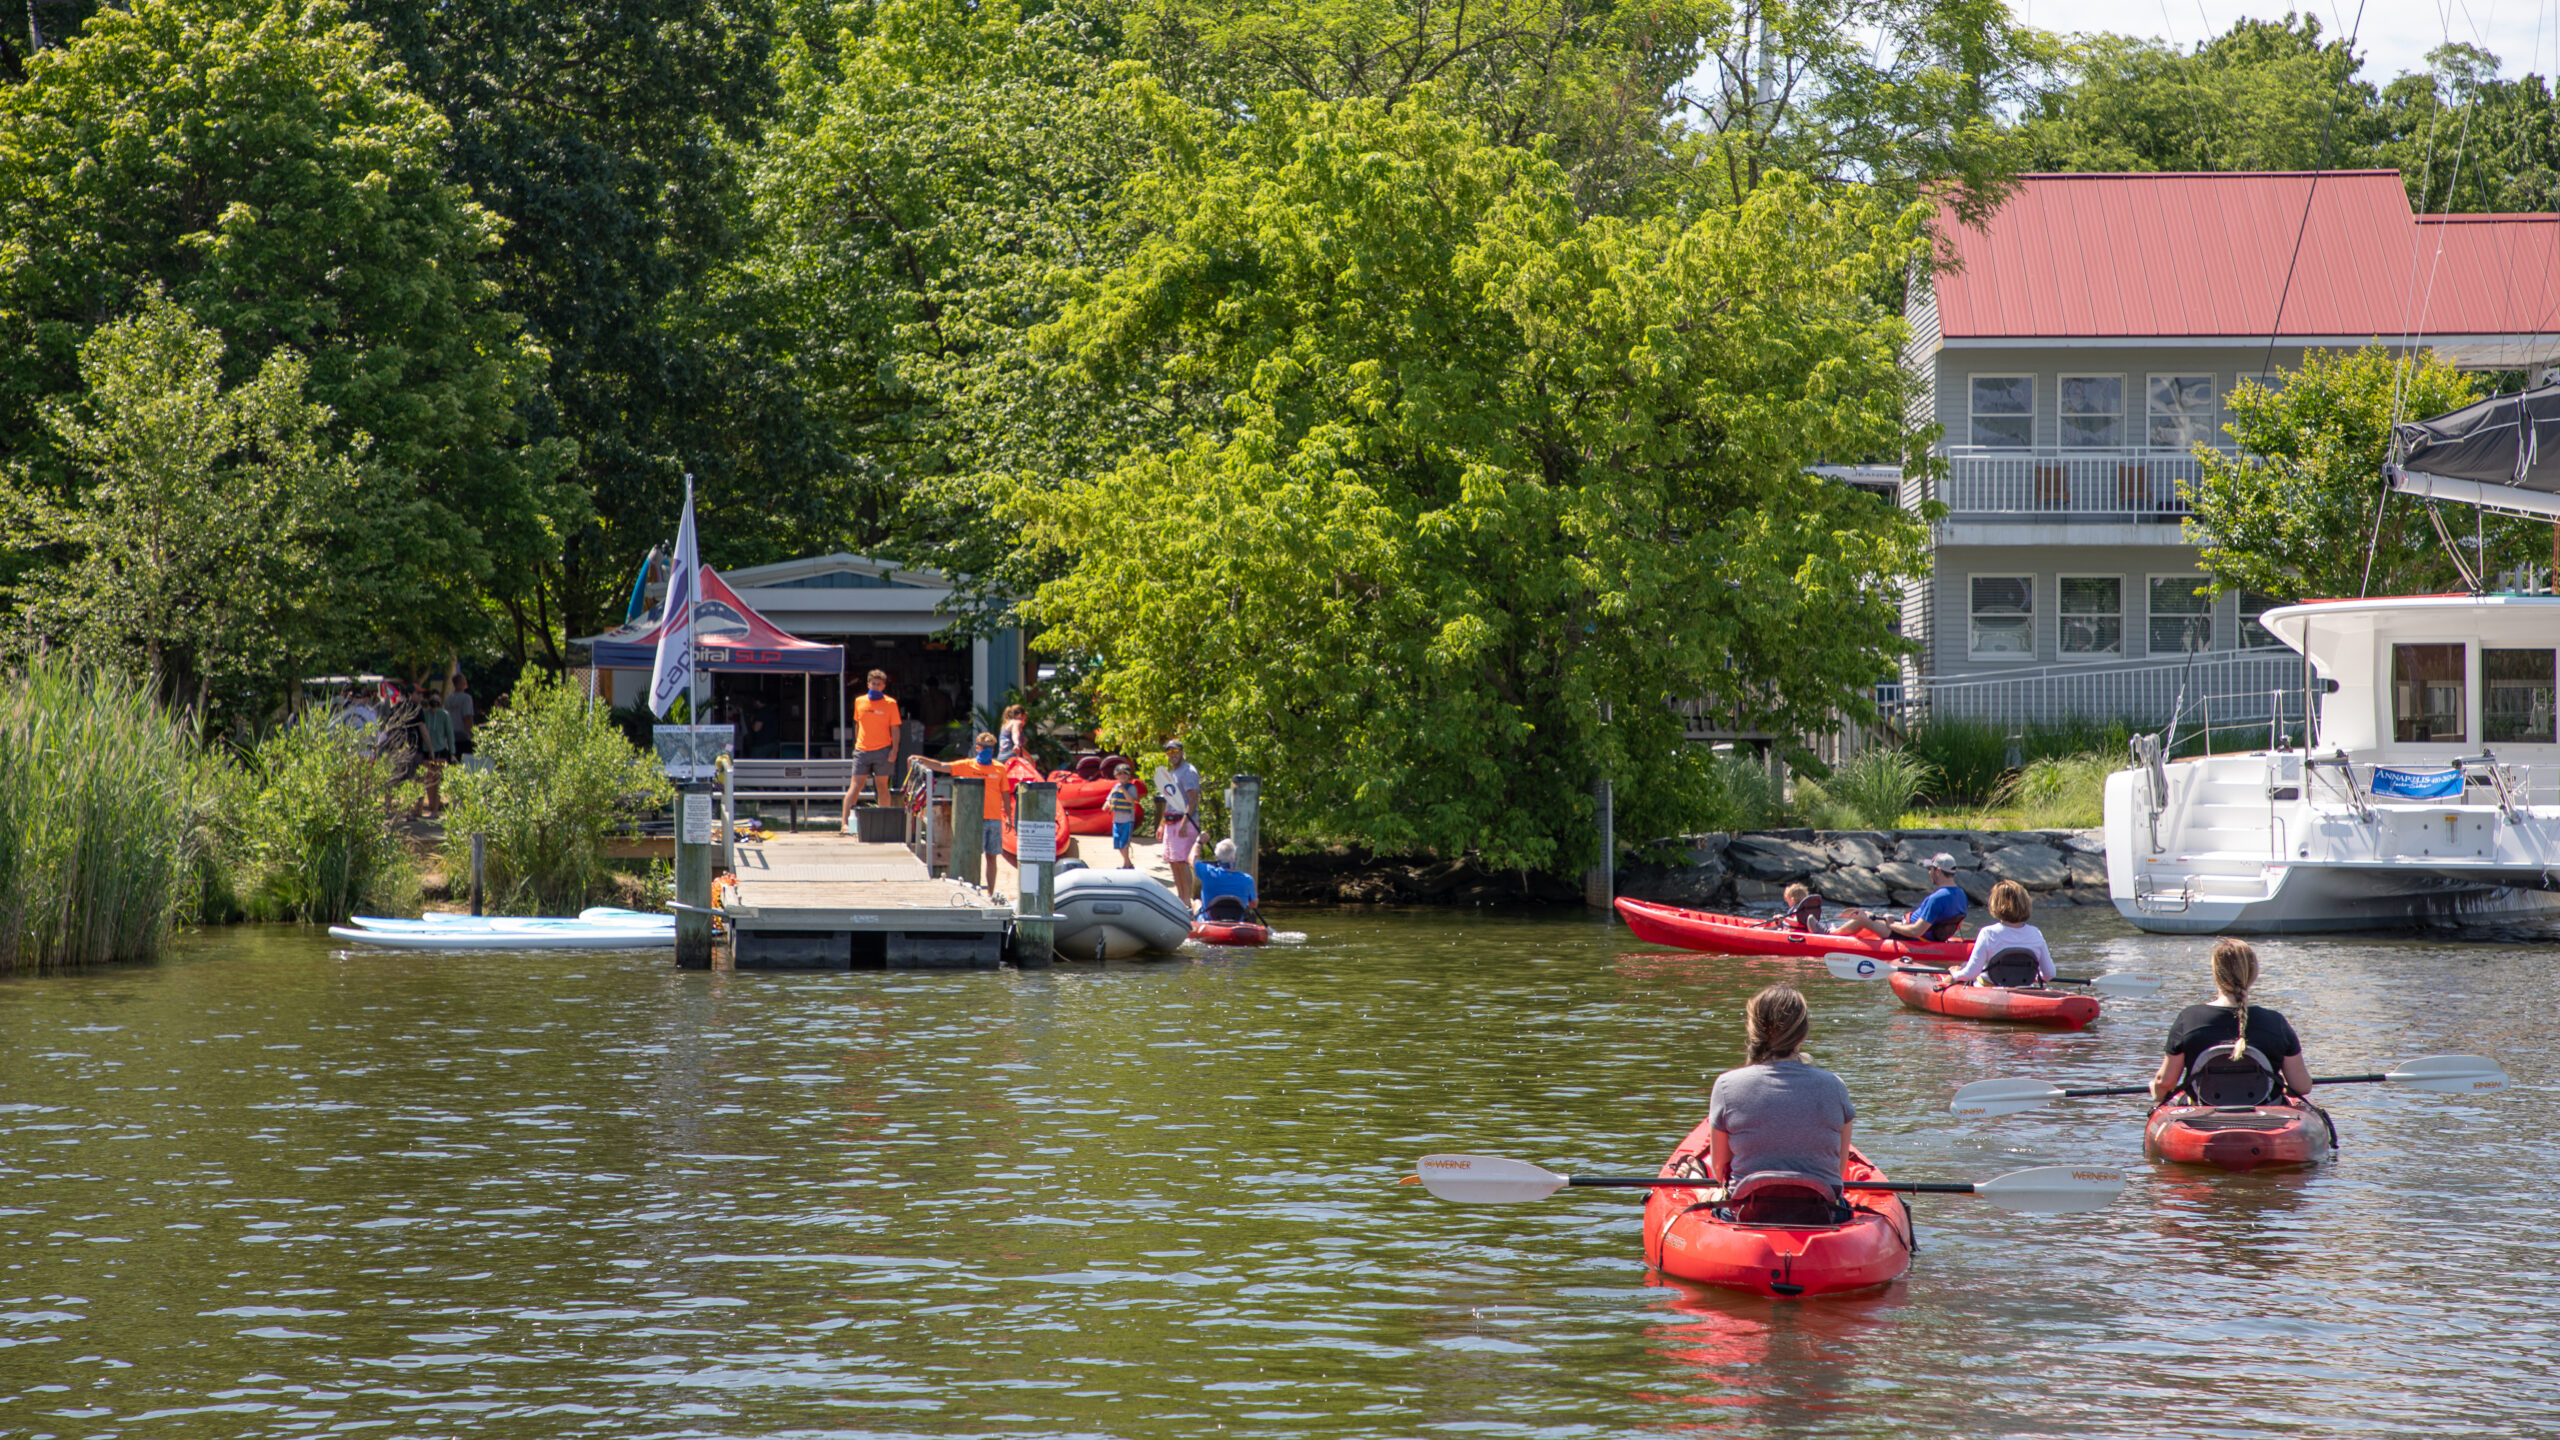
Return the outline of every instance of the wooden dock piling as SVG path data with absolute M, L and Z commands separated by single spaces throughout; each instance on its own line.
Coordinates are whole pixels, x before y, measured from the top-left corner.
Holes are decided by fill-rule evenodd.
M 1229 792 L 1230 835 L 1235 847 L 1235 867 L 1259 882 L 1258 858 L 1260 781 L 1258 775 L 1237 774 L 1232 777 Z
M 1054 877 L 1056 868 L 1057 784 L 1048 781 L 1025 782 L 1016 788 L 1016 857 L 1020 880 L 1016 942 L 1017 963 L 1025 968 L 1047 967 L 1054 961 Z
M 982 844 L 983 822 L 985 817 L 986 781 L 978 776 L 953 776 L 952 785 L 951 824 L 948 877 L 974 885 L 979 884 L 984 873 L 984 854 Z
M 713 933 L 711 913 L 712 870 L 716 849 L 714 842 L 714 797 L 709 784 L 690 780 L 677 788 L 676 898 L 681 906 L 676 917 L 676 961 L 679 968 L 708 970 L 713 958 Z

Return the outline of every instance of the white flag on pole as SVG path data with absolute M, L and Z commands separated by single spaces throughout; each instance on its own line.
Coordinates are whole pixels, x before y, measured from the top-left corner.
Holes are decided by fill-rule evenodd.
M 693 622 L 700 570 L 694 513 L 692 477 L 688 475 L 680 527 L 661 613 L 665 618 L 660 630 L 654 664 L 651 697 L 651 714 L 664 716 L 678 697 L 690 694 L 694 677 L 695 655 Z

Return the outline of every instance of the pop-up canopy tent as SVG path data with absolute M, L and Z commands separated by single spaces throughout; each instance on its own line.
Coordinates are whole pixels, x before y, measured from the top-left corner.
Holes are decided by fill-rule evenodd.
M 697 656 L 703 669 L 716 672 L 842 674 L 844 667 L 844 647 L 802 640 L 779 629 L 746 604 L 707 563 L 700 571 L 700 600 L 695 610 Z M 611 669 L 652 668 L 666 618 L 654 609 L 613 630 L 572 643 L 590 649 L 592 666 Z
M 2540 517 L 2560 517 L 2560 380 L 2529 390 L 2494 397 L 2434 418 L 2400 424 L 2394 432 L 2404 452 L 2390 479 L 2398 492 Z

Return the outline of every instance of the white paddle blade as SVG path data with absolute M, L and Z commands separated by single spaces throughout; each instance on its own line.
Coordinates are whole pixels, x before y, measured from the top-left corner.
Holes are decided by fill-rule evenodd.
M 2101 994 L 2131 998 L 2148 996 L 2162 989 L 2162 981 L 2130 975 L 2106 974 L 2090 979 L 2089 988 Z
M 2047 1082 L 2033 1079 L 1990 1079 L 1967 1084 L 1957 1091 L 1950 1104 L 1951 1113 L 1959 1117 L 1982 1117 L 2012 1114 L 2035 1108 L 2063 1097 L 2063 1091 Z
M 2058 1166 L 2034 1168 L 2011 1172 L 1977 1184 L 1974 1193 L 2010 1210 L 2042 1214 L 2076 1213 L 2104 1208 L 2120 1194 L 2126 1181 L 2122 1172 L 2103 1168 Z
M 1873 957 L 1858 956 L 1834 952 L 1824 957 L 1825 966 L 1834 977 L 1846 980 L 1879 980 L 1887 978 L 1894 969 L 1893 962 Z
M 2504 1088 L 2507 1083 L 2506 1073 L 2498 1063 L 2485 1057 L 2466 1055 L 2437 1055 L 2408 1061 L 2387 1072 L 2386 1079 L 2391 1082 L 2407 1084 L 2415 1088 L 2445 1093 L 2486 1093 Z
M 1526 1162 L 1497 1156 L 1458 1154 L 1425 1155 L 1418 1163 L 1418 1179 L 1436 1198 L 1459 1203 L 1522 1203 L 1543 1199 L 1568 1185 L 1568 1177 Z

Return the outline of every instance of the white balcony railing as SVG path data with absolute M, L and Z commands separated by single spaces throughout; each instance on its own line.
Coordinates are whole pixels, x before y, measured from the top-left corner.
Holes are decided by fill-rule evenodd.
M 2199 481 L 2202 467 L 2191 451 L 2180 449 L 2073 450 L 1952 447 L 1946 452 L 1950 471 L 1936 492 L 1956 517 L 2089 517 L 2121 522 L 2175 523 L 2188 512 L 2178 486 Z

